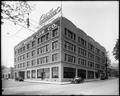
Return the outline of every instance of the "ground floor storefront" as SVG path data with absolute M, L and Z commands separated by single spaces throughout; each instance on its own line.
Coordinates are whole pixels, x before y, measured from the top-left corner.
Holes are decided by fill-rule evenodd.
M 76 77 L 81 77 L 85 79 L 93 79 L 100 78 L 100 74 L 99 70 L 90 69 L 86 68 L 83 68 L 79 66 L 72 65 L 62 64 L 57 64 L 59 65 L 45 66 L 35 68 L 31 68 L 24 70 L 16 71 L 15 74 L 15 78 L 18 77 L 22 77 L 24 79 L 40 80 L 55 81 L 69 81 Z

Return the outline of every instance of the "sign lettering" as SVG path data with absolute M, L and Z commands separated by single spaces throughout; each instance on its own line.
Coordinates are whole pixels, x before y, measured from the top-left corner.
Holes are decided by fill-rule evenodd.
M 40 18 L 40 20 L 39 24 L 41 25 L 46 22 L 46 21 L 50 19 L 54 16 L 61 11 L 61 7 L 58 7 L 58 8 L 54 10 L 52 9 L 47 13 L 42 15 Z

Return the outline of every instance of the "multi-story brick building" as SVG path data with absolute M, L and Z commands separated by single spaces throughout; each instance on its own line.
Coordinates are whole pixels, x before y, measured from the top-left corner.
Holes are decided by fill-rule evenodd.
M 76 27 L 73 23 L 64 17 L 59 17 L 51 22 L 51 23 L 46 25 L 40 29 L 35 33 L 34 34 L 18 44 L 14 49 L 15 53 L 15 77 L 20 76 L 21 76 L 25 79 L 41 80 L 60 81 L 67 81 L 72 79 L 76 76 L 81 76 L 87 79 L 90 79 L 99 78 L 99 74 L 100 72 L 104 72 L 105 68 L 105 57 L 106 52 L 105 48 L 95 41 L 84 32 L 80 29 Z

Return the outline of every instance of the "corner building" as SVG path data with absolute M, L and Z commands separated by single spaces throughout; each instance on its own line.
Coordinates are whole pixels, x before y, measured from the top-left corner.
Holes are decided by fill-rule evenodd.
M 51 23 L 44 26 L 31 36 L 21 42 L 17 45 L 15 46 L 14 51 L 14 57 L 15 65 L 14 63 L 15 70 L 15 74 L 14 72 L 15 77 L 21 77 L 25 79 L 26 80 L 38 80 L 57 81 L 68 81 L 72 79 L 76 76 L 80 76 L 85 78 L 86 79 L 90 79 L 99 78 L 101 72 L 105 73 L 105 64 L 106 62 L 105 57 L 106 51 L 104 47 L 103 47 L 84 32 L 80 29 L 76 27 L 73 23 L 64 17 L 58 17 L 58 18 L 52 21 Z

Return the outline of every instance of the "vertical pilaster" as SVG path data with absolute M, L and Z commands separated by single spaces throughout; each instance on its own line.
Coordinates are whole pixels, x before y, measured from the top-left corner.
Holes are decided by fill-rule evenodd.
M 77 76 L 78 72 L 76 67 L 76 72 L 75 77 L 78 77 L 78 74 Z
M 52 78 L 52 70 L 50 66 L 50 81 Z
M 86 70 L 86 79 L 88 79 L 88 70 Z

